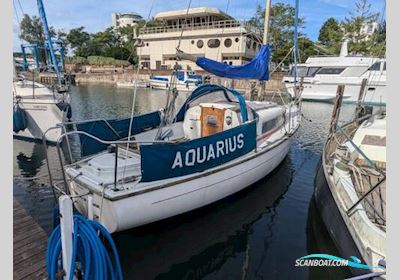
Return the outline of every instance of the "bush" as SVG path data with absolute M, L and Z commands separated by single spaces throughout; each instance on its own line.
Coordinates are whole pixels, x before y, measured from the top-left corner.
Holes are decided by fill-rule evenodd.
M 124 60 L 118 60 L 111 57 L 97 56 L 88 56 L 87 61 L 89 65 L 102 66 L 106 65 L 119 66 L 128 66 L 132 64 L 128 61 Z
M 82 65 L 89 63 L 88 62 L 86 58 L 78 56 L 74 56 L 76 57 L 66 57 L 65 61 L 67 64 L 71 64 Z

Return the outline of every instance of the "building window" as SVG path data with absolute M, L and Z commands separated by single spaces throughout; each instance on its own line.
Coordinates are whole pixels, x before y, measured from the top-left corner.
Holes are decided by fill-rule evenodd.
M 251 40 L 249 39 L 246 40 L 246 45 L 247 49 L 250 49 L 251 47 Z
M 230 38 L 226 38 L 228 39 L 225 39 L 224 43 L 225 47 L 229 48 L 230 47 L 232 46 L 232 40 Z
M 197 46 L 198 48 L 202 48 L 204 44 L 202 40 L 198 40 L 197 42 Z
M 237 43 L 239 42 L 239 38 L 236 37 L 235 40 L 236 44 Z
M 218 39 L 209 39 L 207 43 L 208 47 L 211 48 L 218 48 L 220 45 L 220 40 Z
M 195 42 L 194 40 L 191 40 L 191 41 L 192 46 Z

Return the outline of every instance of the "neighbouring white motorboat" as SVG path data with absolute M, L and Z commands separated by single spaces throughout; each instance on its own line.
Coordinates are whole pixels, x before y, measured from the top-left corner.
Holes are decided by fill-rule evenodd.
M 333 132 L 328 139 L 323 151 L 322 160 L 315 178 L 315 200 L 321 216 L 342 257 L 362 260 L 365 265 L 360 263 L 360 266 L 351 268 L 352 273 L 356 275 L 371 273 L 370 278 L 379 277 L 384 277 L 386 262 L 386 120 L 385 111 L 379 113 L 358 118 Z
M 69 94 L 66 92 L 60 93 L 55 90 L 54 91 L 39 83 L 26 80 L 23 78 L 18 81 L 13 81 L 13 105 L 14 109 L 13 118 L 13 124 L 14 136 L 29 139 L 42 140 L 43 134 L 49 129 L 65 121 L 71 117 L 71 109 L 69 104 L 70 98 Z M 61 127 L 57 129 L 52 129 L 46 133 L 46 140 L 50 142 L 56 142 L 61 133 Z
M 367 85 L 364 102 L 373 105 L 386 105 L 386 59 L 360 56 L 349 56 L 347 53 L 347 42 L 345 41 L 342 46 L 341 55 L 336 57 L 332 56 L 327 56 L 309 57 L 304 64 L 297 64 L 297 76 L 303 79 L 302 99 L 308 101 L 334 102 L 338 85 L 344 84 L 345 88 L 343 98 L 343 102 L 352 103 L 356 103 L 359 95 L 363 79 L 367 79 Z M 288 92 L 294 97 L 294 73 L 295 69 L 293 66 L 289 76 L 283 77 L 283 82 Z
M 182 91 L 183 92 L 190 92 L 197 88 L 202 82 L 202 76 L 197 74 L 192 71 L 179 70 L 174 72 L 174 76 L 151 76 L 149 83 L 151 88 L 158 89 L 165 89 L 163 90 L 169 89 L 172 81 L 178 92 Z

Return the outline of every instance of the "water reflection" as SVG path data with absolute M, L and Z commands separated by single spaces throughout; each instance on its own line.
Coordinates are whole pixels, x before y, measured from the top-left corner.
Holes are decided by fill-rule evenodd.
M 341 256 L 334 245 L 332 240 L 319 214 L 313 197 L 310 203 L 308 219 L 307 224 L 307 244 L 308 254 L 322 253 L 329 254 L 337 256 L 346 258 L 346 256 Z M 309 273 L 309 279 L 343 279 L 351 277 L 350 270 L 346 267 L 311 267 Z
M 101 118 L 110 119 L 108 118 L 128 117 L 131 113 L 134 89 L 128 88 L 117 88 L 111 85 L 84 85 L 72 87 L 72 98 L 71 105 L 73 109 L 73 120 L 84 120 Z M 138 88 L 137 93 L 134 111 L 135 114 L 140 114 L 157 110 L 165 107 L 167 93 L 163 90 L 151 90 L 147 88 Z M 186 100 L 188 93 L 179 93 L 177 99 L 177 109 Z
M 45 148 L 42 144 L 31 142 L 24 141 L 20 140 L 14 140 L 14 166 L 14 174 L 15 176 L 15 171 L 20 172 L 21 175 L 29 177 L 32 177 L 38 174 L 45 163 L 46 152 Z
M 347 275 L 343 270 L 308 268 L 298 268 L 294 266 L 296 259 L 310 253 L 334 253 L 335 248 L 310 201 L 312 202 L 314 173 L 327 135 L 332 108 L 332 104 L 316 103 L 304 103 L 302 110 L 306 118 L 312 122 L 303 121 L 288 155 L 280 166 L 267 177 L 244 191 L 208 207 L 155 224 L 114 235 L 119 250 L 124 272 L 127 279 L 321 279 L 340 279 Z M 14 140 L 14 194 L 21 203 L 47 231 L 51 230 L 53 202 L 51 190 L 45 177 L 33 182 L 23 181 L 20 177 L 41 176 L 47 172 L 44 148 L 39 144 Z M 92 85 L 72 87 L 73 120 L 81 120 L 99 118 L 113 118 L 130 116 L 131 110 L 133 89 L 119 89 L 112 86 Z M 135 113 L 143 113 L 160 109 L 165 106 L 166 96 L 165 91 L 152 91 L 148 89 L 138 89 Z M 55 147 L 49 147 L 49 161 L 55 178 L 61 178 Z M 341 122 L 349 120 L 354 112 L 354 106 L 344 105 L 341 114 Z M 183 103 L 187 94 L 178 94 L 177 108 Z
M 233 261 L 238 264 L 230 268 L 229 279 L 245 279 L 248 272 L 250 251 L 258 248 L 250 248 L 249 237 L 251 233 L 253 224 L 262 217 L 269 220 L 268 227 L 273 227 L 276 214 L 275 208 L 288 188 L 292 179 L 289 156 L 272 174 L 244 191 L 215 204 L 159 223 L 137 229 L 115 234 L 115 238 L 125 270 L 125 276 L 130 279 L 203 279 L 225 270 L 223 266 Z M 268 245 L 272 239 L 273 231 L 269 230 L 264 240 L 264 250 L 268 250 Z

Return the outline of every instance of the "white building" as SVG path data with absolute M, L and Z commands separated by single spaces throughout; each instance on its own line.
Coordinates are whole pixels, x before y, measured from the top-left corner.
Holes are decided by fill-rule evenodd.
M 129 25 L 134 26 L 140 21 L 143 20 L 141 16 L 139 14 L 133 13 L 112 13 L 112 26 L 115 28 L 121 27 L 125 27 Z
M 215 8 L 202 7 L 200 8 L 194 8 L 182 10 L 164 12 L 158 13 L 154 19 L 160 22 L 160 26 L 143 28 L 139 30 L 139 37 L 142 41 L 142 47 L 138 47 L 138 53 L 141 57 L 140 63 L 141 67 L 155 70 L 162 69 L 172 69 L 176 61 L 176 50 L 182 33 L 182 39 L 180 45 L 180 49 L 186 53 L 199 57 L 205 57 L 233 65 L 239 65 L 252 59 L 258 51 L 261 45 L 262 39 L 254 30 L 244 22 L 240 22 L 228 15 Z M 201 69 L 195 63 L 188 61 L 177 61 L 183 70 L 197 70 Z
M 370 38 L 376 30 L 378 27 L 378 22 L 371 22 L 369 23 L 365 23 L 360 29 L 360 33 L 364 35 L 366 35 L 366 39 Z

